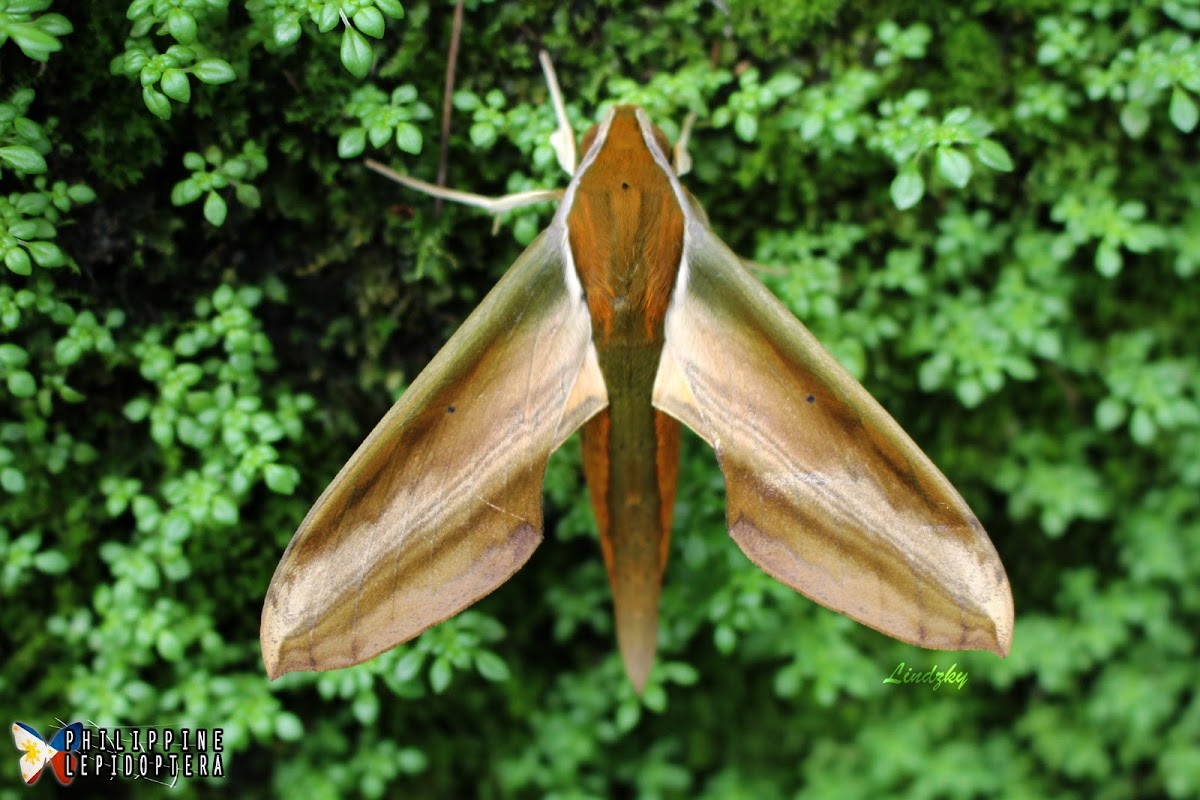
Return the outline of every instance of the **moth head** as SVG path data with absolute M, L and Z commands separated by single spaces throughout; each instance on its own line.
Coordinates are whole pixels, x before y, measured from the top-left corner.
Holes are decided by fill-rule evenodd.
M 621 105 L 613 108 L 602 122 L 592 126 L 583 136 L 581 147 L 585 159 L 595 145 L 600 131 L 608 124 L 608 133 L 603 142 L 614 141 L 625 143 L 637 142 L 639 146 L 645 146 L 638 118 L 638 107 L 630 105 Z M 656 125 L 650 123 L 652 146 L 656 148 L 665 160 L 670 163 L 672 150 L 669 139 Z

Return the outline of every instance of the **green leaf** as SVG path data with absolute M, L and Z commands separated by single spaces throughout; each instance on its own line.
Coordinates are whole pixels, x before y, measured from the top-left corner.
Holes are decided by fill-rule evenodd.
M 224 84 L 235 80 L 236 74 L 231 66 L 225 60 L 214 58 L 209 58 L 196 63 L 190 70 L 201 82 L 212 85 Z
M 28 253 L 23 247 L 13 245 L 8 251 L 5 256 L 5 263 L 8 269 L 14 273 L 19 275 L 28 276 L 32 273 L 32 263 Z
M 181 660 L 184 653 L 184 649 L 178 635 L 171 628 L 167 628 L 159 631 L 155 643 L 156 649 L 160 656 L 167 662 L 175 662 Z
M 967 408 L 975 408 L 982 402 L 985 396 L 985 389 L 979 381 L 969 377 L 968 379 L 960 380 L 955 387 L 956 393 L 961 403 Z
M 354 127 L 343 132 L 338 141 L 338 154 L 340 158 L 347 159 L 354 158 L 362 154 L 365 149 L 366 139 L 366 130 L 362 127 Z
M 1010 155 L 1003 145 L 993 139 L 982 139 L 976 147 L 975 154 L 981 163 L 997 171 L 1008 172 L 1014 170 L 1014 164 Z
M 395 19 L 401 19 L 404 15 L 404 11 L 401 3 L 397 0 L 374 0 L 375 5 L 388 16 Z
M 734 127 L 736 135 L 745 142 L 751 142 L 755 139 L 758 129 L 758 119 L 751 114 L 747 113 L 741 113 L 737 115 L 734 123 Z
M 221 227 L 226 219 L 227 211 L 227 205 L 223 198 L 215 191 L 210 191 L 207 196 L 203 208 L 203 215 L 208 222 L 215 227 Z
M 38 222 L 43 220 L 26 219 L 16 221 L 10 224 L 7 232 L 9 236 L 21 240 L 27 240 L 35 238 L 39 236 L 39 227 Z
M 235 195 L 239 203 L 248 208 L 256 209 L 261 206 L 261 197 L 259 191 L 256 186 L 246 183 L 238 183 L 235 188 Z
M 78 361 L 83 355 L 83 348 L 77 340 L 70 338 L 63 338 L 57 342 L 54 349 L 55 357 L 55 363 L 61 366 L 67 367 L 72 365 Z
M 50 200 L 45 194 L 29 193 L 16 196 L 14 207 L 22 214 L 28 216 L 41 216 L 46 213 L 50 206 Z
M 29 174 L 38 174 L 46 172 L 47 166 L 43 156 L 31 147 L 20 145 L 0 147 L 0 158 L 17 170 Z
M 226 495 L 221 494 L 214 497 L 212 501 L 211 510 L 211 516 L 214 521 L 227 526 L 233 525 L 237 523 L 239 516 L 239 511 L 237 506 L 231 498 Z
M 7 386 L 9 391 L 14 397 L 23 398 L 28 398 L 33 396 L 37 390 L 37 384 L 32 374 L 24 370 L 18 370 L 9 373 L 7 377 Z
M 299 741 L 303 736 L 304 732 L 304 728 L 303 724 L 298 716 L 288 711 L 282 711 L 276 716 L 275 723 L 275 733 L 278 738 L 283 741 Z
M 20 367 L 24 366 L 28 361 L 29 356 L 25 349 L 18 345 L 10 343 L 0 343 L 0 367 L 8 369 Z
M 89 204 L 95 201 L 96 197 L 95 191 L 88 185 L 80 183 L 70 186 L 67 191 L 68 197 L 77 205 Z
M 189 204 L 199 199 L 203 192 L 196 180 L 192 178 L 188 178 L 175 184 L 171 193 L 171 203 L 176 206 L 181 206 Z
M 1156 438 L 1157 428 L 1149 412 L 1143 408 L 1137 408 L 1134 412 L 1131 420 L 1130 433 L 1135 442 L 1142 445 L 1148 445 Z
M 355 27 L 363 33 L 374 38 L 381 38 L 385 31 L 385 23 L 383 15 L 378 9 L 372 6 L 367 6 L 359 10 L 352 18 Z
M 396 129 L 396 141 L 397 145 L 401 150 L 414 154 L 420 154 L 422 147 L 422 136 L 419 130 L 414 126 L 408 123 L 399 123 Z
M 264 481 L 269 489 L 278 494 L 291 495 L 298 484 L 300 479 L 300 473 L 294 468 L 289 466 L 277 464 L 267 464 L 264 469 Z
M 43 268 L 54 268 L 59 267 L 66 263 L 65 255 L 59 246 L 52 242 L 44 241 L 30 241 L 25 244 L 34 261 Z
M 452 668 L 448 660 L 442 657 L 438 657 L 434 662 L 430 669 L 429 678 L 431 687 L 435 694 L 442 694 L 450 685 L 453 675 Z
M 131 21 L 136 19 L 141 16 L 145 15 L 151 8 L 155 0 L 134 0 L 128 7 L 126 11 L 126 18 Z
M 952 147 L 939 147 L 937 151 L 936 162 L 940 174 L 950 183 L 958 188 L 962 188 L 966 186 L 970 178 L 972 170 L 970 159 L 963 153 Z
M 315 19 L 318 29 L 322 33 L 326 33 L 332 30 L 338 24 L 340 5 L 338 2 L 325 1 L 318 10 Z
M 1120 124 L 1129 136 L 1136 139 L 1141 137 L 1149 127 L 1150 121 L 1149 112 L 1145 106 L 1138 103 L 1128 103 L 1123 108 L 1120 114 Z
M 475 654 L 475 662 L 476 668 L 480 675 L 491 682 L 500 682 L 507 681 L 510 676 L 510 671 L 503 659 L 489 651 L 480 651 Z
M 13 40 L 26 56 L 37 61 L 46 62 L 50 53 L 61 50 L 61 42 L 54 36 L 43 31 L 33 24 L 9 22 L 5 27 L 4 32 Z
M 289 14 L 275 24 L 272 30 L 272 37 L 276 46 L 282 48 L 287 47 L 295 43 L 300 37 L 302 33 L 302 28 L 297 18 L 293 15 Z
M 193 172 L 205 171 L 206 163 L 203 157 L 198 152 L 190 151 L 183 156 L 183 164 L 185 168 Z
M 47 550 L 38 553 L 34 558 L 34 566 L 40 571 L 46 574 L 55 575 L 59 575 L 64 573 L 69 569 L 70 563 L 64 554 L 56 550 Z
M 1126 404 L 1118 398 L 1110 396 L 1101 401 L 1097 406 L 1095 415 L 1097 425 L 1101 430 L 1106 432 L 1114 430 L 1124 422 L 1127 414 Z
M 371 46 L 364 36 L 352 27 L 347 26 L 342 37 L 340 52 L 341 61 L 348 71 L 356 77 L 362 79 L 367 75 L 370 69 L 373 55 Z
M 44 32 L 53 36 L 64 36 L 73 32 L 73 27 L 70 21 L 61 14 L 51 13 L 38 17 L 35 24 Z
M 890 193 L 893 202 L 899 210 L 905 210 L 914 206 L 923 196 L 925 188 L 924 180 L 914 165 L 910 165 L 899 172 L 891 184 Z
M 1123 264 L 1122 256 L 1117 248 L 1107 243 L 1102 243 L 1097 249 L 1095 260 L 1095 265 L 1099 273 L 1108 278 L 1114 277 L 1121 271 Z
M 10 466 L 5 466 L 0 472 L 0 487 L 10 494 L 20 494 L 24 492 L 27 486 L 26 480 L 24 474 L 17 468 Z
M 355 698 L 352 704 L 351 709 L 353 715 L 361 725 L 372 725 L 378 717 L 379 707 L 379 701 L 375 694 L 368 692 L 360 692 Z
M 393 124 L 386 119 L 382 119 L 372 123 L 367 130 L 367 137 L 374 148 L 382 148 L 393 135 Z
M 176 7 L 168 13 L 166 21 L 166 29 L 180 44 L 189 45 L 195 42 L 197 31 L 197 23 L 192 14 L 182 8 Z
M 1169 117 L 1176 128 L 1185 133 L 1190 133 L 1196 126 L 1200 113 L 1196 103 L 1186 91 L 1178 86 L 1173 88 L 1169 109 Z
M 410 681 L 417 675 L 424 663 L 426 654 L 411 648 L 397 661 L 393 671 L 393 676 L 396 681 L 403 683 Z
M 143 99 L 146 106 L 154 115 L 164 120 L 169 120 L 171 117 L 171 107 L 170 102 L 166 96 L 151 86 L 145 86 L 143 89 Z
M 171 98 L 185 104 L 189 102 L 191 94 L 190 83 L 186 73 L 179 69 L 168 69 L 163 74 L 161 81 L 161 86 L 164 93 Z

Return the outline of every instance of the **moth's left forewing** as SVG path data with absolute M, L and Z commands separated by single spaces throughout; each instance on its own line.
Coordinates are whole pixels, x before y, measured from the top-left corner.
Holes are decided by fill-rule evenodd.
M 450 617 L 502 584 L 528 559 L 542 534 L 542 483 L 548 457 L 572 432 L 607 405 L 608 399 L 591 336 L 591 321 L 567 240 L 566 215 L 579 181 L 576 175 L 549 227 L 532 243 L 365 440 L 306 516 L 279 564 L 264 602 L 260 633 L 264 662 L 271 677 L 295 670 L 324 670 L 359 663 Z
M 683 262 L 665 323 L 665 345 L 653 395 L 653 405 L 685 423 L 715 448 L 727 483 L 727 518 L 732 537 L 759 568 L 810 598 L 898 639 L 935 649 L 987 649 L 1006 655 L 1012 638 L 1013 614 L 1010 586 L 997 552 L 973 513 L 946 478 L 888 414 L 709 229 L 693 199 L 679 188 L 688 215 Z

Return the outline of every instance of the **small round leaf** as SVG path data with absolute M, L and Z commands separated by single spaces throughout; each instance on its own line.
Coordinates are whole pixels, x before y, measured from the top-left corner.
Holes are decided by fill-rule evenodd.
M 62 266 L 66 261 L 65 255 L 56 244 L 46 241 L 31 241 L 26 244 L 30 254 L 35 262 L 43 268 L 54 268 Z
M 255 209 L 261 207 L 261 197 L 258 188 L 252 184 L 240 183 L 235 188 L 235 195 L 239 203 L 245 207 Z
M 382 37 L 385 29 L 385 23 L 383 15 L 378 9 L 372 6 L 366 6 L 353 15 L 353 25 L 364 34 L 378 39 Z
M 1169 116 L 1176 128 L 1185 133 L 1189 133 L 1196 127 L 1200 114 L 1196 103 L 1186 91 L 1177 86 L 1173 90 L 1169 108 Z
M 14 397 L 25 398 L 31 397 L 37 392 L 37 384 L 32 374 L 24 370 L 17 370 L 8 374 L 7 381 L 7 386 L 9 391 Z
M 67 571 L 70 565 L 68 560 L 64 554 L 55 550 L 49 550 L 38 553 L 34 558 L 34 566 L 40 571 L 47 574 L 54 575 L 61 574 Z
M 363 78 L 368 74 L 372 61 L 373 54 L 371 46 L 364 36 L 352 27 L 348 26 L 343 33 L 340 52 L 341 61 L 348 71 L 357 78 Z
M 937 152 L 937 166 L 940 173 L 948 182 L 959 188 L 965 187 L 969 180 L 972 170 L 970 159 L 964 154 L 952 147 L 940 147 Z
M 365 148 L 366 138 L 366 132 L 364 128 L 360 127 L 354 127 L 343 132 L 339 138 L 338 145 L 338 154 L 340 158 L 347 159 L 354 158 L 361 155 Z
M 189 79 L 184 71 L 177 69 L 168 69 L 163 74 L 161 81 L 162 91 L 169 97 L 182 103 L 189 103 L 191 94 Z
M 202 82 L 212 85 L 224 84 L 232 81 L 236 78 L 236 74 L 231 66 L 224 59 L 210 58 L 199 62 L 191 68 L 191 72 Z
M 397 126 L 396 133 L 396 141 L 397 145 L 400 149 L 415 155 L 420 153 L 422 148 L 422 137 L 420 131 L 414 126 L 408 123 L 401 123 Z
M 27 485 L 25 475 L 18 469 L 11 466 L 7 466 L 0 470 L 0 487 L 10 494 L 19 494 L 25 491 Z
M 1120 114 L 1120 124 L 1129 136 L 1136 139 L 1141 137 L 1148 129 L 1150 122 L 1150 116 L 1147 108 L 1139 103 L 1128 103 L 1122 110 Z
M 38 174 L 43 173 L 48 169 L 45 160 L 37 151 L 30 147 L 21 145 L 0 147 L 0 159 L 19 171 L 29 174 Z
M 489 651 L 479 651 L 475 656 L 475 665 L 480 675 L 491 682 L 502 682 L 508 680 L 511 671 L 501 657 Z
M 188 45 L 195 42 L 197 31 L 196 21 L 192 14 L 178 7 L 171 10 L 167 15 L 166 26 L 169 33 L 181 44 Z
M 164 120 L 169 120 L 171 116 L 171 107 L 170 102 L 165 95 L 150 86 L 145 86 L 143 89 L 143 99 L 146 106 L 154 115 Z
M 374 4 L 385 14 L 390 17 L 397 19 L 403 18 L 404 12 L 402 5 L 398 0 L 374 0 Z
M 924 180 L 913 164 L 899 172 L 890 187 L 890 193 L 894 204 L 900 210 L 905 210 L 914 206 L 923 196 L 925 188 Z
M 289 46 L 295 43 L 300 38 L 302 31 L 299 21 L 293 16 L 289 15 L 276 23 L 273 28 L 272 33 L 274 43 L 281 48 Z
M 171 201 L 174 206 L 182 206 L 197 201 L 202 194 L 202 190 L 194 179 L 190 178 L 175 184 L 171 193 Z
M 1008 172 L 1014 170 L 1014 164 L 1006 148 L 997 141 L 990 139 L 982 139 L 977 146 L 975 153 L 980 162 L 994 170 L 1004 172 Z
M 227 207 L 226 203 L 222 197 L 214 191 L 210 191 L 206 198 L 203 209 L 203 213 L 206 220 L 215 227 L 220 227 L 224 223 L 227 213 Z
M 9 270 L 18 275 L 29 276 L 32 272 L 32 263 L 27 251 L 19 246 L 13 246 L 5 255 L 5 264 Z

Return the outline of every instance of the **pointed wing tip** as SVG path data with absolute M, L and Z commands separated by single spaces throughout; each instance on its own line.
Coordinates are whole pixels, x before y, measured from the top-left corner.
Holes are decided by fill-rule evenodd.
M 280 660 L 277 653 L 274 653 L 267 649 L 264 643 L 262 651 L 262 659 L 267 674 L 268 680 L 273 682 L 286 673 L 280 666 Z
M 259 640 L 262 660 L 269 680 L 274 681 L 283 675 L 297 670 L 286 663 L 283 656 L 285 638 L 277 631 L 277 622 L 275 617 L 277 600 L 274 580 L 268 590 L 261 615 Z
M 1015 618 L 1010 586 L 1005 578 L 1004 590 L 1006 603 L 998 618 L 992 619 L 995 626 L 995 647 L 991 650 L 1002 658 L 1006 658 L 1010 651 L 1013 637 Z

